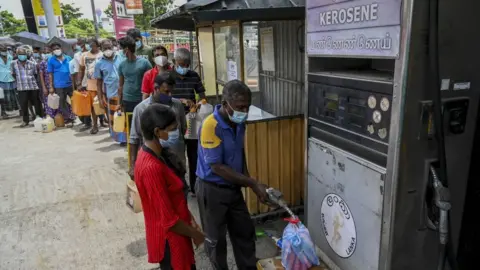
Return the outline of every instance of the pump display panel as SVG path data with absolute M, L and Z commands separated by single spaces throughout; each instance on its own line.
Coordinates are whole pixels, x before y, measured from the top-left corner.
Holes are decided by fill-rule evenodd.
M 382 156 L 386 155 L 388 148 L 388 140 L 391 114 L 392 90 L 392 83 L 388 80 L 363 80 L 344 78 L 327 73 L 325 74 L 309 74 L 309 97 L 308 102 L 309 120 L 309 124 L 311 128 L 311 135 L 320 139 L 325 140 L 324 135 L 329 132 L 330 137 L 337 136 L 351 143 L 361 145 L 363 149 L 366 147 Z M 359 153 L 364 150 L 358 149 Z

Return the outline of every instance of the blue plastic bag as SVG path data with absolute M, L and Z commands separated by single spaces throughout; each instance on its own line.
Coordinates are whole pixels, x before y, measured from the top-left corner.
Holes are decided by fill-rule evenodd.
M 306 270 L 312 267 L 321 264 L 316 254 L 314 245 L 311 239 L 308 229 L 298 220 L 291 220 L 284 230 L 282 241 L 282 265 L 287 270 Z

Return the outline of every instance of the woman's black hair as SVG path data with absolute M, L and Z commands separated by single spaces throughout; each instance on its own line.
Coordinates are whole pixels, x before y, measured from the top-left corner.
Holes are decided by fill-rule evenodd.
M 94 38 L 92 38 L 88 40 L 88 43 L 95 43 L 97 47 L 100 47 L 100 43 L 98 39 Z
M 132 28 L 128 30 L 127 30 L 126 34 L 131 37 L 135 39 L 137 38 L 141 38 L 141 33 L 139 29 L 137 28 Z
M 135 41 L 132 37 L 128 36 L 124 36 L 126 37 L 122 37 L 119 41 L 119 44 L 122 49 L 127 48 L 130 52 L 134 53 L 135 51 Z
M 62 48 L 61 44 L 57 42 L 54 42 L 49 45 L 49 46 L 52 50 L 53 48 L 53 47 L 57 46 L 61 48 Z
M 168 106 L 156 103 L 148 106 L 145 110 L 140 117 L 140 124 L 143 136 L 145 140 L 152 140 L 156 138 L 154 132 L 155 128 L 164 129 L 173 124 L 176 120 L 176 115 L 174 111 Z
M 166 48 L 165 47 L 161 45 L 157 45 L 154 49 L 154 51 L 159 50 L 163 50 L 166 54 L 167 52 L 167 56 L 168 56 L 168 52 Z

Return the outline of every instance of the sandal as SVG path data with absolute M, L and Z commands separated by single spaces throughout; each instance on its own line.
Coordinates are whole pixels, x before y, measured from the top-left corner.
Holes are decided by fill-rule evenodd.
M 23 128 L 28 126 L 28 123 L 24 122 L 22 122 L 22 125 L 21 123 L 20 128 Z
M 93 134 L 97 134 L 99 130 L 98 131 L 98 127 L 92 127 L 91 131 L 90 129 L 90 134 L 95 135 Z

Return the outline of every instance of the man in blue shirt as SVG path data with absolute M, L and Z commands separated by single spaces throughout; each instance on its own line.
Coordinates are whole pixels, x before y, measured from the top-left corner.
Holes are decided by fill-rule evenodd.
M 105 39 L 102 43 L 102 47 L 103 55 L 97 63 L 96 63 L 93 76 L 97 81 L 97 96 L 99 97 L 100 103 L 103 108 L 108 110 L 108 118 L 110 125 L 110 136 L 116 141 L 122 144 L 126 144 L 126 132 L 117 133 L 113 131 L 113 120 L 115 113 L 120 110 L 120 100 L 118 95 L 119 81 L 119 76 L 118 69 L 120 64 L 123 60 L 113 49 L 113 44 L 109 39 Z
M 70 66 L 69 64 L 72 59 L 71 57 L 63 53 L 60 44 L 55 42 L 50 45 L 50 47 L 54 55 L 48 59 L 47 66 L 47 71 L 49 74 L 50 83 L 50 94 L 56 93 L 60 97 L 60 101 L 59 108 L 63 115 L 68 115 L 68 109 L 67 96 L 72 97 L 73 92 L 72 81 L 70 75 Z M 65 123 L 72 124 L 74 119 L 65 119 Z
M 255 241 L 255 229 L 246 205 L 241 188 L 246 187 L 251 188 L 262 203 L 270 203 L 266 192 L 267 186 L 249 177 L 246 167 L 244 149 L 245 122 L 251 102 L 251 91 L 244 83 L 238 80 L 229 81 L 224 87 L 222 95 L 223 100 L 221 105 L 217 105 L 213 113 L 205 119 L 199 131 L 200 135 L 198 149 L 197 175 L 196 192 L 203 228 L 206 235 L 205 244 L 205 249 L 214 268 L 219 270 L 228 269 L 226 255 L 226 233 L 228 229 L 238 269 L 247 270 L 256 270 Z

